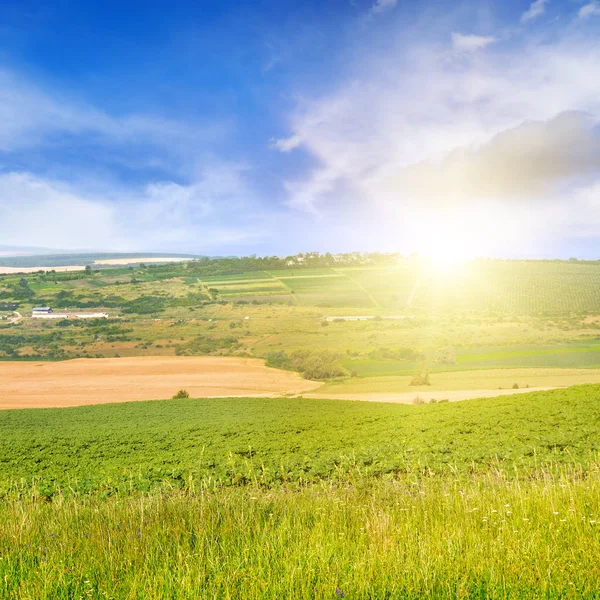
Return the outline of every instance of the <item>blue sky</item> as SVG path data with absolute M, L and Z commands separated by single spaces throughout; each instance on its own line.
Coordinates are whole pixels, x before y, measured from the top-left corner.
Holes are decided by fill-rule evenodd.
M 0 245 L 127 251 L 196 252 L 210 254 L 287 254 L 311 250 L 334 251 L 462 252 L 467 255 L 600 258 L 600 2 L 568 0 L 438 2 L 395 0 L 184 2 L 96 2 L 4 0 L 0 12 Z

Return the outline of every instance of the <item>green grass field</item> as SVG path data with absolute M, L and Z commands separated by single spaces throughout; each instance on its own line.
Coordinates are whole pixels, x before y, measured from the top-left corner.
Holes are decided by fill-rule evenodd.
M 600 584 L 600 533 L 600 386 L 584 386 L 565 390 L 459 403 L 410 406 L 295 399 L 210 399 L 148 402 L 54 410 L 7 411 L 0 414 L 0 595 L 4 598 L 270 598 L 274 597 L 361 598 L 595 598 Z
M 9 599 L 310 598 L 597 598 L 600 585 L 600 384 L 460 403 L 401 405 L 314 399 L 192 399 L 53 409 L 0 412 L 0 597 Z M 449 277 L 435 276 L 414 259 L 382 264 L 285 266 L 285 260 L 249 258 L 116 268 L 90 272 L 0 275 L 0 359 L 5 360 L 61 360 L 77 357 L 216 354 L 263 357 L 292 369 L 320 361 L 345 369 L 312 394 L 432 392 L 600 383 L 600 264 L 557 261 L 478 261 Z M 106 310 L 110 320 L 41 322 L 26 318 L 33 305 L 48 304 L 59 310 Z M 430 386 L 410 386 L 414 372 L 424 369 L 430 374 Z M 15 301 L 24 319 L 18 320 L 9 305 Z M 366 321 L 343 320 L 358 315 L 377 317 Z

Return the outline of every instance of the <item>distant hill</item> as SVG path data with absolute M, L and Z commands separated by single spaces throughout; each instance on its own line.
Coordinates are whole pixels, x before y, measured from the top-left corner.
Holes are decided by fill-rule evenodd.
M 74 265 L 77 266 L 84 266 L 102 260 L 156 258 L 203 258 L 198 255 L 180 253 L 154 253 L 150 252 L 138 253 L 54 253 L 50 254 L 44 253 L 26 254 L 24 248 L 20 249 L 24 253 L 20 255 L 1 255 L 5 252 L 10 252 L 0 247 L 0 266 L 7 267 L 21 268 L 42 267 L 54 267 Z

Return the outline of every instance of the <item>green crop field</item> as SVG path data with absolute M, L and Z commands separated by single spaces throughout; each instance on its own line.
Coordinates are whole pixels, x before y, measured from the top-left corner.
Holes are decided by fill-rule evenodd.
M 0 597 L 9 599 L 310 598 L 595 598 L 600 587 L 600 385 L 563 386 L 600 383 L 600 263 L 568 261 L 475 261 L 456 273 L 436 274 L 417 260 L 383 256 L 305 257 L 200 259 L 184 263 L 0 276 L 0 359 L 5 360 L 60 360 L 83 357 L 214 355 L 264 358 L 271 367 L 293 369 L 324 384 L 308 398 L 185 399 L 70 408 L 0 411 Z M 107 311 L 109 319 L 43 321 L 28 318 L 33 305 L 51 305 L 55 311 Z M 564 387 L 560 389 L 458 403 L 444 402 L 454 391 Z M 407 393 L 416 400 L 414 405 L 322 400 L 318 395 Z M 429 385 L 413 383 L 416 374 L 427 373 Z M 418 394 L 426 392 L 438 402 L 423 405 Z
M 600 386 L 584 386 L 516 397 L 418 406 L 407 406 L 300 399 L 189 399 L 54 410 L 6 411 L 0 414 L 0 593 L 3 598 L 265 598 L 270 597 L 369 598 L 595 598 L 600 584 L 600 531 Z
M 0 276 L 0 304 L 16 303 L 24 319 L 18 322 L 0 321 L 0 357 L 6 359 L 60 359 L 87 356 L 145 355 L 149 353 L 176 354 L 179 343 L 191 341 L 199 335 L 218 341 L 208 345 L 220 354 L 244 354 L 262 357 L 279 350 L 318 349 L 381 363 L 379 372 L 403 372 L 415 366 L 406 362 L 394 368 L 375 354 L 409 347 L 423 353 L 436 371 L 435 351 L 449 345 L 457 351 L 455 364 L 464 369 L 484 367 L 598 366 L 596 339 L 600 333 L 596 318 L 600 313 L 600 263 L 537 261 L 476 261 L 451 276 L 435 275 L 419 262 L 410 259 L 367 263 L 354 268 L 342 262 L 331 267 L 299 266 L 282 267 L 282 259 L 207 259 L 162 265 L 133 266 L 67 273 L 38 273 Z M 33 305 L 48 304 L 56 311 L 103 310 L 119 320 L 111 321 L 112 335 L 103 334 L 101 323 L 34 322 L 27 318 Z M 378 321 L 322 323 L 323 318 L 355 315 L 405 317 Z M 514 348 L 512 353 L 503 357 L 497 352 L 487 360 L 467 358 L 489 347 Z M 560 349 L 582 342 L 591 348 L 575 357 Z M 528 356 L 519 350 L 524 347 L 533 348 Z M 240 322 L 252 320 L 234 332 Z M 312 260 L 318 264 L 328 261 L 320 258 Z

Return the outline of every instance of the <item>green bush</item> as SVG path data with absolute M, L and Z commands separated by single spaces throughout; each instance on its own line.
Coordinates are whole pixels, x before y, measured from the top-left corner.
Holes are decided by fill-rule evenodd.
M 420 372 L 415 374 L 411 380 L 410 385 L 413 386 L 431 385 L 428 373 L 424 372 Z
M 286 369 L 299 372 L 305 379 L 314 379 L 318 380 L 329 379 L 346 375 L 347 371 L 340 365 L 338 354 L 327 351 L 298 350 L 289 355 L 284 351 L 272 352 L 267 355 L 266 365 L 270 367 Z

